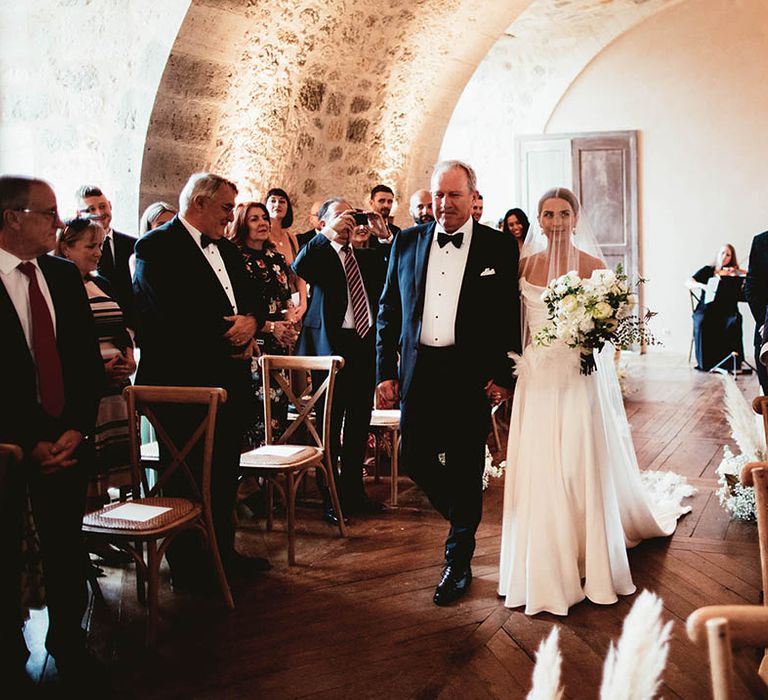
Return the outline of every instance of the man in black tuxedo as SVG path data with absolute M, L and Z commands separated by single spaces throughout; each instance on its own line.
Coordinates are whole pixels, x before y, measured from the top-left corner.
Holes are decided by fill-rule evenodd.
M 3 564 L 0 568 L 0 629 L 5 649 L 0 659 L 0 674 L 6 687 L 30 682 L 23 673 L 28 653 L 24 642 L 20 597 L 22 515 L 28 486 L 41 546 L 49 621 L 46 644 L 64 681 L 103 681 L 103 672 L 87 652 L 81 622 L 87 603 L 85 572 L 86 554 L 81 532 L 92 447 L 89 438 L 93 431 L 104 375 L 97 337 L 85 289 L 77 269 L 71 262 L 45 254 L 54 248 L 57 227 L 61 227 L 54 192 L 46 182 L 33 179 L 4 176 L 0 178 L 0 303 L 0 377 L 0 442 L 18 444 L 24 451 L 24 460 L 19 472 L 5 475 L 0 493 L 0 544 Z
M 117 301 L 123 311 L 126 323 L 131 328 L 135 328 L 135 313 L 132 284 L 129 261 L 133 253 L 136 240 L 134 236 L 115 231 L 111 228 L 112 216 L 112 205 L 100 188 L 94 185 L 84 185 L 77 190 L 76 197 L 79 216 L 86 217 L 99 222 L 106 233 L 102 247 L 102 254 L 97 267 L 98 273 L 109 281 L 113 298 Z
M 331 433 L 331 450 L 334 468 L 340 457 L 341 467 L 338 483 L 342 508 L 348 514 L 382 512 L 383 506 L 367 497 L 363 483 L 363 467 L 375 387 L 375 323 L 378 300 L 383 285 L 384 273 L 381 255 L 367 248 L 352 248 L 352 236 L 355 229 L 354 210 L 345 199 L 338 197 L 323 202 L 318 214 L 322 226 L 320 235 L 315 236 L 299 253 L 293 265 L 294 271 L 311 285 L 313 291 L 298 343 L 298 354 L 311 356 L 340 355 L 346 360 L 336 379 L 333 402 Z M 325 518 L 333 523 L 338 514 L 333 513 L 330 502 L 326 495 Z M 353 267 L 358 269 L 362 285 L 355 285 Z
M 485 459 L 485 442 L 490 426 L 490 398 L 497 401 L 506 396 L 513 380 L 509 351 L 520 351 L 520 325 L 517 269 L 518 253 L 514 239 L 473 221 L 471 210 L 476 191 L 476 177 L 471 167 L 457 160 L 438 163 L 431 178 L 435 221 L 402 231 L 394 241 L 379 312 L 377 348 L 377 370 L 380 405 L 401 405 L 402 461 L 412 479 L 423 488 L 437 510 L 451 523 L 445 547 L 445 566 L 433 598 L 436 605 L 445 605 L 464 595 L 472 580 L 470 565 L 482 512 L 482 477 Z
M 755 321 L 755 330 L 754 343 L 757 375 L 764 395 L 768 395 L 768 371 L 761 359 L 761 346 L 768 341 L 768 334 L 764 333 L 761 336 L 761 328 L 765 328 L 766 316 L 768 305 L 768 230 L 754 236 L 749 257 L 749 265 L 745 283 L 745 295 Z
M 232 220 L 237 190 L 234 184 L 219 176 L 206 173 L 192 175 L 180 195 L 179 215 L 137 241 L 134 286 L 142 345 L 137 377 L 138 384 L 223 387 L 229 394 L 217 417 L 211 488 L 213 518 L 222 559 L 229 575 L 270 568 L 267 560 L 246 558 L 235 551 L 233 517 L 237 486 L 240 452 L 244 430 L 252 421 L 256 405 L 250 378 L 250 365 L 254 347 L 254 333 L 263 325 L 267 310 L 255 295 L 238 248 L 224 236 L 226 227 Z M 208 559 L 203 557 L 198 536 L 188 532 L 189 537 L 178 537 L 167 551 L 174 587 L 210 588 L 213 578 L 200 576 L 201 569 L 211 575 Z M 162 417 L 170 422 L 177 444 L 184 444 L 200 416 L 186 406 L 168 407 Z M 187 495 L 181 479 L 165 489 L 171 495 Z M 199 471 L 199 453 L 194 459 Z

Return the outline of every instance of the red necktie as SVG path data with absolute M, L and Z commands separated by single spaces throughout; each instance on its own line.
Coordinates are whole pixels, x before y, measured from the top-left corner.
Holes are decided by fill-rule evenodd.
M 362 278 L 359 267 L 352 251 L 349 245 L 345 245 L 340 249 L 345 253 L 344 262 L 344 268 L 348 283 L 352 303 L 353 317 L 356 331 L 361 338 L 364 338 L 370 328 L 367 300 L 365 294 Z
M 36 266 L 30 262 L 25 262 L 18 265 L 18 269 L 29 278 L 29 297 L 31 320 L 32 347 L 37 370 L 38 386 L 42 406 L 46 413 L 54 417 L 60 416 L 64 406 L 64 385 L 62 368 L 49 307 L 41 291 L 38 283 Z

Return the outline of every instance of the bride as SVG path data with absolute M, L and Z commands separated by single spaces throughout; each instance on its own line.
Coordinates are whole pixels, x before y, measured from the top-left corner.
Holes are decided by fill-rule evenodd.
M 573 192 L 564 188 L 548 190 L 538 202 L 539 230 L 530 233 L 520 254 L 520 289 L 524 320 L 524 352 L 516 361 L 517 384 L 512 408 L 505 480 L 499 590 L 507 607 L 525 606 L 526 615 L 546 611 L 562 616 L 585 597 L 595 603 L 610 604 L 635 591 L 626 550 L 644 539 L 671 535 L 681 514 L 690 511 L 679 502 L 693 491 L 673 473 L 640 473 L 612 359 L 612 345 L 595 354 L 597 372 L 581 375 L 579 351 L 556 342 L 545 348 L 532 343 L 533 334 L 548 321 L 547 307 L 540 298 L 547 283 L 571 270 L 586 278 L 595 270 L 607 267 Z

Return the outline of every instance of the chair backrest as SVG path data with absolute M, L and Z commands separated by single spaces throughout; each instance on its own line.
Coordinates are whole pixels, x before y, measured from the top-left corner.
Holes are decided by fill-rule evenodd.
M 763 591 L 768 593 L 768 462 L 750 462 L 743 466 L 739 477 L 742 485 L 754 487 L 755 497 L 755 508 L 758 531 L 758 537 Z M 768 605 L 768 601 L 764 600 L 764 604 Z
M 690 297 L 691 310 L 694 312 L 700 301 L 702 292 L 696 293 L 693 289 L 688 289 Z
M 745 647 L 764 648 L 768 645 L 768 607 L 753 605 L 724 605 L 703 607 L 694 611 L 688 618 L 686 625 L 689 638 L 695 643 L 707 643 L 708 647 L 713 695 L 714 700 L 730 700 L 734 698 L 733 665 L 732 649 Z M 768 680 L 767 663 L 764 658 L 757 673 L 765 684 Z
M 302 427 L 316 446 L 324 450 L 330 439 L 331 410 L 336 374 L 344 366 L 344 359 L 339 356 L 294 356 L 262 355 L 259 359 L 262 370 L 264 393 L 265 439 L 266 444 L 289 444 Z M 289 401 L 295 406 L 298 416 L 279 437 L 276 441 L 273 440 L 271 414 L 271 391 L 273 387 L 282 389 Z M 313 392 L 310 397 L 297 397 L 292 389 L 288 372 L 295 370 L 319 372 L 325 372 L 325 376 L 318 386 L 312 386 Z M 323 420 L 319 434 L 316 426 L 310 419 L 312 410 L 317 408 L 321 401 Z
M 201 387 L 149 386 L 136 385 L 126 387 L 123 392 L 128 408 L 133 494 L 138 494 L 141 486 L 145 496 L 157 496 L 172 475 L 178 471 L 185 474 L 193 490 L 199 499 L 209 502 L 210 490 L 210 477 L 217 415 L 219 406 L 227 400 L 227 393 L 223 388 Z M 163 464 L 158 481 L 149 489 L 142 464 L 140 451 L 141 443 L 140 416 L 145 417 L 154 429 L 159 444 L 171 457 L 170 464 Z M 163 423 L 165 416 L 164 408 L 178 405 L 201 406 L 201 420 L 184 445 L 176 445 Z M 186 461 L 187 456 L 198 444 L 202 444 L 202 493 Z

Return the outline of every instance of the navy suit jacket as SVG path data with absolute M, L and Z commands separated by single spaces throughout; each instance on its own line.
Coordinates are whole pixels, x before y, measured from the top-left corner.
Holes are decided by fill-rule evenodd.
M 230 324 L 223 318 L 235 313 L 225 292 L 201 249 L 177 216 L 170 221 L 137 240 L 134 285 L 141 350 L 137 376 L 137 384 L 181 386 L 203 386 L 222 387 L 228 391 L 228 403 L 253 404 L 250 382 L 250 361 L 232 358 L 232 346 L 223 336 Z M 263 301 L 257 296 L 254 284 L 247 273 L 242 255 L 233 242 L 223 238 L 217 243 L 236 297 L 238 315 L 253 314 L 260 327 L 267 316 Z
M 3 339 L 0 345 L 0 386 L 3 399 L 0 403 L 0 442 L 18 443 L 25 449 L 30 449 L 41 440 L 55 440 L 67 429 L 77 430 L 85 435 L 92 432 L 104 383 L 103 365 L 92 314 L 83 282 L 75 265 L 69 261 L 49 255 L 44 255 L 37 259 L 51 294 L 55 313 L 56 340 L 62 364 L 65 395 L 64 411 L 60 417 L 52 418 L 43 411 L 38 401 L 36 369 L 17 314 L 4 285 L 0 282 L 0 328 Z
M 297 353 L 302 355 L 321 356 L 340 353 L 339 332 L 342 327 L 348 304 L 348 287 L 343 265 L 330 240 L 324 234 L 318 234 L 301 249 L 293 264 L 294 271 L 311 285 L 312 293 L 307 311 L 302 321 L 302 330 L 298 342 Z M 372 314 L 374 328 L 376 321 L 376 314 L 384 278 L 383 260 L 378 252 L 370 249 L 355 249 L 354 254 L 359 266 Z M 373 326 L 366 337 L 371 339 L 370 346 L 372 353 L 374 332 Z
M 469 372 L 471 381 L 484 384 L 491 379 L 501 386 L 513 386 L 512 363 L 508 356 L 509 351 L 521 352 L 520 307 L 518 280 L 518 247 L 513 237 L 473 221 L 473 231 L 457 308 L 455 332 L 455 346 L 462 360 L 456 371 Z M 405 403 L 413 378 L 420 340 L 427 269 L 436 223 L 430 222 L 400 232 L 393 241 L 386 281 L 378 315 L 377 356 L 377 382 L 398 378 L 398 353 L 401 400 Z

